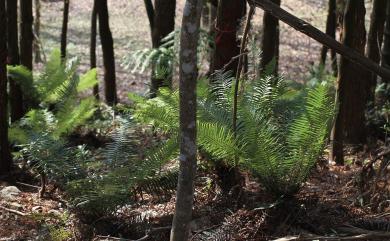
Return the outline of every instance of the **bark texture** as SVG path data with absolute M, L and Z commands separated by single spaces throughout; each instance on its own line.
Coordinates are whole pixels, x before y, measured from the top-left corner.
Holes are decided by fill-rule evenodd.
M 365 112 L 367 96 L 366 93 L 367 80 L 369 76 L 369 72 L 361 68 L 346 58 L 342 56 L 340 63 L 337 91 L 339 107 L 339 111 L 337 115 L 335 125 L 332 132 L 332 146 L 331 157 L 336 163 L 341 165 L 344 163 L 343 152 L 343 143 L 358 145 L 365 143 L 366 139 Z M 353 48 L 363 54 L 364 52 L 366 41 L 365 18 L 365 11 L 364 0 L 348 0 L 344 14 L 343 35 L 342 41 L 344 45 Z
M 90 68 L 92 69 L 96 68 L 97 64 L 96 63 L 96 45 L 97 25 L 97 15 L 96 4 L 96 0 L 94 0 L 94 2 L 91 17 L 91 27 L 90 46 Z M 97 100 L 98 98 L 99 100 L 99 86 L 100 85 L 96 84 L 93 89 L 93 94 Z
M 41 5 L 40 0 L 36 0 L 34 1 L 35 5 L 35 10 L 34 29 L 34 51 L 35 55 L 34 57 L 35 63 L 39 63 L 42 62 L 40 44 L 40 22 L 41 12 L 40 14 L 41 9 Z
M 13 0 L 7 0 L 7 24 L 8 29 L 7 36 L 7 43 L 9 63 L 11 65 L 20 65 L 19 51 L 18 40 L 19 39 L 18 32 L 18 25 L 17 21 L 18 17 L 17 8 L 17 1 Z M 25 114 L 23 104 L 23 96 L 22 91 L 19 85 L 11 78 L 9 78 L 9 82 L 10 96 L 9 95 L 10 103 L 10 107 L 11 121 L 13 122 L 18 120 L 22 118 Z
M 235 76 L 237 70 L 238 62 L 238 57 L 240 50 L 240 42 L 237 38 L 237 33 L 239 29 L 242 19 L 246 13 L 246 1 L 228 0 L 219 0 L 218 4 L 217 13 L 217 17 L 215 27 L 216 34 L 215 35 L 215 46 L 214 59 L 213 64 L 212 73 L 217 70 L 223 69 L 226 71 L 232 71 L 233 76 Z
M 20 0 L 21 23 L 20 24 L 21 28 L 20 41 L 20 58 L 21 64 L 31 70 L 32 70 L 33 66 L 33 27 L 32 29 L 33 23 L 33 7 L 32 0 Z
M 329 0 L 328 5 L 328 12 L 326 24 L 326 34 L 333 38 L 334 39 L 336 39 L 337 18 L 336 9 L 336 0 Z M 336 53 L 332 48 L 331 50 L 331 59 L 333 72 L 336 77 L 337 75 L 337 58 Z M 325 65 L 328 51 L 330 49 L 325 45 L 322 46 L 321 52 L 320 63 L 321 65 Z
M 386 12 L 386 21 L 384 33 L 384 40 L 382 52 L 382 66 L 385 68 L 390 69 L 390 3 L 387 3 Z M 387 84 L 390 83 L 390 77 L 388 78 L 382 78 L 382 82 L 387 83 Z
M 7 24 L 6 9 L 5 0 L 1 0 L 0 3 L 0 66 L 0 175 L 8 174 L 11 169 L 12 165 L 12 160 L 9 146 L 8 137 L 8 114 L 7 91 L 7 72 L 6 68 L 7 60 Z
M 100 40 L 101 40 L 103 56 L 104 73 L 105 93 L 105 97 L 107 104 L 111 105 L 115 105 L 117 102 L 116 81 L 115 62 L 114 50 L 112 34 L 109 25 L 109 17 L 107 4 L 107 0 L 96 0 L 97 6 L 96 5 L 98 15 L 99 27 Z
M 197 61 L 197 48 L 199 35 L 200 21 L 202 5 L 202 0 L 187 0 L 185 6 L 183 14 L 181 37 L 180 64 L 180 141 L 180 172 L 178 180 L 178 186 L 176 198 L 176 206 L 171 233 L 170 241 L 184 241 L 189 240 L 190 230 L 190 223 L 192 216 L 192 212 L 194 189 L 194 180 L 196 173 L 197 150 L 196 139 L 196 84 L 198 76 Z
M 269 12 L 265 12 L 263 18 L 263 24 L 262 47 L 262 56 L 260 64 L 261 71 L 264 71 L 268 65 L 274 63 L 273 75 L 277 75 L 278 71 L 279 53 L 279 20 L 276 18 Z M 273 3 L 280 6 L 282 0 L 272 0 Z
M 175 18 L 176 0 L 155 0 L 154 5 L 154 17 L 152 35 L 152 40 L 153 48 L 158 48 L 161 44 L 162 39 L 170 33 L 174 31 L 175 25 Z M 150 96 L 155 97 L 159 88 L 163 86 L 168 86 L 170 88 L 172 80 L 171 76 L 168 76 L 167 79 L 159 79 L 152 75 L 151 83 Z M 154 67 L 153 70 L 154 73 Z
M 382 42 L 383 42 L 384 26 L 386 18 L 386 6 L 387 0 L 373 0 L 373 9 L 371 15 L 370 26 L 368 36 L 366 54 L 368 58 L 379 64 L 380 62 L 381 53 L 380 53 Z M 371 73 L 368 84 L 367 91 L 367 101 L 374 102 L 376 83 L 377 85 L 377 77 L 375 73 Z
M 69 13 L 69 8 L 70 0 L 64 0 L 63 19 L 62 23 L 61 40 L 61 57 L 63 60 L 66 56 L 67 40 L 68 25 Z

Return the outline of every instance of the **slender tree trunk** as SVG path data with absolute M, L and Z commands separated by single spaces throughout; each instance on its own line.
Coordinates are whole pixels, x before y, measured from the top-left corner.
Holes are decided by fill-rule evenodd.
M 154 8 L 152 1 L 153 0 L 144 0 L 144 3 L 145 7 L 149 22 L 149 24 L 151 32 L 151 36 L 153 39 L 153 35 L 154 23 L 154 17 L 155 13 Z
M 39 63 L 42 62 L 41 54 L 40 49 L 40 19 L 41 13 L 40 15 L 41 7 L 40 0 L 36 0 L 34 1 L 35 5 L 35 10 L 34 29 L 34 34 L 35 32 L 34 39 L 34 40 L 35 59 L 35 63 Z
M 216 33 L 215 38 L 215 46 L 214 59 L 213 64 L 212 73 L 217 70 L 223 69 L 226 71 L 233 71 L 232 75 L 235 76 L 237 69 L 238 61 L 238 57 L 240 50 L 240 42 L 237 38 L 237 33 L 239 29 L 242 18 L 246 15 L 246 1 L 228 0 L 219 0 L 218 5 L 217 12 L 217 16 L 215 28 Z
M 91 17 L 91 29 L 90 48 L 90 68 L 92 69 L 96 68 L 97 64 L 96 63 L 96 45 L 97 25 L 97 15 L 96 4 L 96 0 L 94 0 L 92 12 Z M 99 84 L 96 84 L 93 89 L 93 94 L 97 100 L 98 98 L 99 100 Z
M 367 100 L 366 91 L 366 81 L 369 76 L 369 72 L 352 62 L 346 58 L 342 57 L 340 63 L 337 91 L 339 106 L 339 110 L 332 133 L 332 138 L 333 142 L 331 154 L 331 159 L 341 166 L 344 162 L 343 157 L 343 143 L 358 145 L 365 143 L 366 139 L 365 114 L 366 100 Z M 365 19 L 365 12 L 364 0 L 347 0 L 344 16 L 343 33 L 343 44 L 347 46 L 355 49 L 363 54 L 366 42 Z
M 390 3 L 387 2 L 386 13 L 386 21 L 384 33 L 384 40 L 382 52 L 382 66 L 390 69 Z M 390 79 L 382 79 L 382 82 L 385 83 L 389 84 L 390 83 Z
M 19 65 L 20 63 L 19 53 L 18 38 L 18 25 L 17 21 L 18 17 L 17 8 L 17 1 L 13 0 L 7 0 L 7 17 L 8 21 L 7 22 L 8 26 L 7 39 L 8 52 L 9 62 L 10 65 Z M 24 116 L 23 98 L 22 91 L 19 85 L 11 78 L 9 78 L 10 100 L 10 105 L 11 109 L 10 113 L 12 122 L 16 121 L 20 119 Z
M 215 26 L 217 14 L 217 6 L 211 3 L 210 5 L 209 30 L 209 35 L 213 38 L 211 39 L 215 40 L 216 31 L 215 30 Z M 212 46 L 210 46 L 210 54 L 209 59 L 210 59 L 208 75 L 210 75 L 214 65 L 215 47 L 215 42 L 214 40 Z
M 260 62 L 260 66 L 262 73 L 269 64 L 273 64 L 273 75 L 277 75 L 278 71 L 279 53 L 279 23 L 278 19 L 273 16 L 269 13 L 265 11 L 263 18 L 263 25 L 262 48 L 262 57 Z M 272 2 L 280 6 L 281 2 L 280 0 L 272 0 Z
M 176 0 L 155 0 L 154 5 L 154 21 L 152 34 L 152 38 L 153 48 L 158 48 L 161 44 L 161 40 L 174 30 L 175 24 L 175 18 Z M 160 79 L 155 76 L 152 76 L 151 83 L 150 97 L 155 97 L 159 88 L 163 86 L 171 87 L 172 83 L 172 72 L 173 70 L 168 71 L 171 73 L 166 79 Z M 153 68 L 153 74 L 155 71 L 153 66 Z
M 368 58 L 379 64 L 380 62 L 380 51 L 383 40 L 384 28 L 386 17 L 386 6 L 387 0 L 374 0 L 373 5 L 373 9 L 371 15 L 370 29 L 369 29 L 367 45 L 366 54 Z M 375 97 L 375 90 L 377 82 L 377 78 L 376 74 L 372 73 L 367 84 L 367 100 L 374 103 Z
M 20 46 L 20 58 L 21 64 L 31 70 L 32 70 L 33 66 L 33 28 L 32 30 L 33 22 L 33 9 L 32 0 L 20 0 L 21 23 Z
M 69 10 L 70 0 L 64 0 L 63 18 L 61 36 L 61 57 L 62 59 L 66 58 L 67 39 L 68 25 L 69 14 Z
M 326 34 L 330 36 L 334 39 L 336 39 L 336 28 L 337 24 L 336 7 L 336 0 L 329 0 L 328 5 L 328 12 L 326 26 Z M 331 54 L 332 68 L 335 76 L 337 76 L 337 58 L 335 50 L 331 50 Z M 321 65 L 325 65 L 326 61 L 327 53 L 329 49 L 327 46 L 323 45 L 321 52 L 320 63 Z
M 106 101 L 109 105 L 115 105 L 117 102 L 116 82 L 115 59 L 113 41 L 112 34 L 109 25 L 109 17 L 107 4 L 107 0 L 97 0 L 97 10 L 99 25 L 99 30 L 100 38 L 102 46 L 103 57 L 104 73 L 105 93 L 105 97 Z
M 0 3 L 0 66 L 0 175 L 8 174 L 12 167 L 12 161 L 8 139 L 8 114 L 7 91 L 7 72 L 6 68 L 7 60 L 7 24 L 6 9 L 5 0 L 1 0 Z
M 202 20 L 201 24 L 203 29 L 209 29 L 210 19 L 210 7 L 211 3 L 204 1 L 203 5 L 202 14 Z
M 202 0 L 187 0 L 183 16 L 181 36 L 180 65 L 180 149 L 180 170 L 176 200 L 176 206 L 171 233 L 170 241 L 185 241 L 189 240 L 190 230 L 190 223 L 192 216 L 192 211 L 194 191 L 194 181 L 196 173 L 197 152 L 196 135 L 196 84 L 198 76 L 197 61 L 197 48 L 198 44 L 200 23 L 202 4 Z

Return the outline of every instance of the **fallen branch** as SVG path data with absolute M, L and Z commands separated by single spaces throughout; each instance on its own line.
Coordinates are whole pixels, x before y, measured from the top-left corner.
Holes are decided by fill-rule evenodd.
M 0 206 L 0 209 L 2 209 L 8 212 L 16 214 L 22 216 L 27 216 L 28 214 L 12 209 L 7 208 L 3 206 Z
M 142 237 L 142 238 L 134 240 L 132 239 L 121 238 L 119 237 L 107 236 L 97 235 L 95 239 L 93 240 L 97 240 L 97 238 L 113 240 L 130 241 L 145 241 L 150 239 L 152 235 L 156 234 L 157 233 L 166 231 L 171 229 L 171 226 L 165 226 L 167 227 L 163 227 L 153 228 L 151 229 L 146 232 L 145 236 Z
M 339 54 L 355 63 L 360 65 L 385 79 L 390 79 L 390 70 L 382 67 L 373 61 L 361 54 L 355 50 L 340 43 L 328 35 L 324 33 L 307 22 L 294 16 L 269 0 L 246 0 L 251 4 L 255 5 L 257 7 L 261 8 L 272 15 L 276 18 L 287 24 L 302 33 L 317 41 L 326 46 L 334 50 Z
M 336 229 L 337 233 L 342 233 L 350 235 L 351 236 L 323 236 L 307 235 L 291 236 L 275 239 L 272 241 L 286 241 L 299 240 L 303 241 L 322 240 L 326 241 L 337 240 L 344 240 L 348 241 L 361 240 L 390 240 L 390 232 L 382 232 L 372 231 L 355 227 L 353 226 L 347 225 Z

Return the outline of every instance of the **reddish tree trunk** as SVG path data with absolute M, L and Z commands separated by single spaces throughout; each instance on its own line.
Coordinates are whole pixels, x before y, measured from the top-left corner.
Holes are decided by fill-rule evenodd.
M 18 25 L 17 21 L 18 17 L 17 10 L 17 1 L 13 0 L 7 0 L 7 10 L 8 28 L 7 37 L 8 37 L 7 41 L 9 62 L 10 65 L 19 65 L 20 63 L 18 41 Z M 22 91 L 19 85 L 11 78 L 9 78 L 10 99 L 11 115 L 11 121 L 13 122 L 18 120 L 22 118 L 25 114 L 23 104 L 23 98 Z
M 11 169 L 12 165 L 12 161 L 8 139 L 8 114 L 7 91 L 7 72 L 6 68 L 7 60 L 7 25 L 6 10 L 5 1 L 3 0 L 0 3 L 0 66 L 0 175 L 8 174 Z
M 369 76 L 369 72 L 352 62 L 346 58 L 342 57 L 340 63 L 337 92 L 339 105 L 339 110 L 334 128 L 332 132 L 333 147 L 331 154 L 331 158 L 339 164 L 343 164 L 343 143 L 358 145 L 365 143 L 366 139 L 365 114 L 365 110 L 367 101 L 366 90 L 367 83 L 366 82 Z M 348 0 L 346 6 L 344 17 L 343 32 L 343 44 L 347 46 L 355 49 L 361 53 L 364 53 L 366 41 L 365 18 L 365 11 L 364 0 Z
M 238 61 L 238 57 L 240 50 L 240 42 L 237 38 L 237 32 L 239 29 L 242 18 L 246 15 L 246 1 L 228 0 L 220 0 L 218 3 L 216 24 L 215 29 L 216 33 L 215 38 L 215 48 L 213 64 L 212 73 L 217 70 L 223 69 L 227 71 L 231 70 L 234 77 L 237 70 Z
M 367 45 L 366 53 L 367 57 L 374 61 L 374 62 L 379 63 L 380 61 L 380 53 L 382 42 L 383 42 L 384 26 L 386 18 L 386 6 L 387 0 L 374 0 L 373 5 L 373 9 L 371 15 L 370 29 L 369 29 Z M 367 88 L 367 98 L 369 102 L 374 102 L 375 98 L 375 90 L 377 82 L 377 77 L 375 73 L 371 73 Z
M 99 25 L 99 32 L 102 46 L 103 58 L 104 72 L 105 94 L 106 102 L 110 105 L 115 105 L 117 102 L 116 83 L 115 60 L 113 42 L 111 31 L 109 25 L 109 17 L 107 4 L 107 0 L 97 0 L 97 9 Z

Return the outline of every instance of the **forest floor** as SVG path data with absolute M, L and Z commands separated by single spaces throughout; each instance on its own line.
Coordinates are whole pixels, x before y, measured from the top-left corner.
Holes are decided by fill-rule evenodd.
M 222 196 L 217 187 L 209 184 L 208 180 L 214 180 L 213 174 L 201 171 L 198 173 L 195 198 L 194 219 L 191 225 L 194 236 L 192 240 L 214 240 L 218 241 L 237 240 L 271 240 L 283 237 L 287 240 L 299 239 L 304 240 L 320 239 L 326 235 L 326 240 L 339 240 L 335 237 L 347 236 L 342 240 L 390 240 L 388 233 L 390 229 L 390 210 L 388 203 L 378 201 L 384 197 L 372 197 L 370 192 L 363 193 L 364 188 L 359 189 L 361 165 L 365 159 L 357 160 L 352 155 L 344 168 L 325 163 L 317 167 L 296 197 L 287 202 L 270 203 L 271 198 L 265 194 L 263 188 L 251 177 L 246 174 L 246 186 L 239 196 Z M 82 222 L 78 216 L 68 210 L 62 193 L 57 190 L 42 199 L 38 198 L 39 180 L 35 177 L 16 180 L 19 182 L 0 183 L 0 190 L 14 185 L 17 189 L 9 198 L 0 198 L 0 241 L 29 240 L 130 240 L 143 238 L 146 230 L 152 236 L 149 240 L 168 240 L 169 230 L 174 208 L 175 199 L 172 193 L 157 199 L 147 195 L 142 197 L 136 205 L 124 207 L 113 217 L 101 217 L 90 222 Z M 131 73 L 122 66 L 123 58 L 137 50 L 150 47 L 150 33 L 143 2 L 139 0 L 109 0 L 111 29 L 114 38 L 119 97 L 121 101 L 126 101 L 127 92 L 145 93 L 148 88 L 149 73 L 138 74 Z M 289 27 L 281 23 L 280 68 L 286 79 L 305 83 L 310 77 L 312 68 L 318 61 L 321 45 Z M 84 0 L 71 2 L 68 42 L 68 51 L 70 55 L 80 57 L 81 65 L 84 70 L 89 68 L 89 32 L 92 0 Z M 52 48 L 59 48 L 60 31 L 62 11 L 62 1 L 42 1 L 42 26 L 41 39 L 47 56 Z M 287 0 L 282 2 L 284 8 L 323 30 L 326 16 L 326 1 L 316 0 Z M 260 35 L 262 10 L 258 10 L 254 22 L 253 32 Z M 179 0 L 177 15 L 181 16 L 184 0 Z M 102 65 L 100 48 L 98 54 L 98 66 Z M 385 179 L 382 187 L 387 188 L 388 184 Z M 178 16 L 177 23 L 181 22 Z M 329 238 L 332 234 L 335 238 Z
M 212 240 L 217 241 L 240 240 L 275 240 L 279 237 L 290 237 L 282 240 L 334 240 L 330 237 L 342 237 L 346 240 L 389 240 L 390 220 L 390 209 L 388 205 L 380 207 L 372 199 L 365 205 L 361 205 L 360 200 L 364 195 L 355 183 L 359 180 L 361 165 L 352 164 L 343 167 L 323 165 L 314 170 L 310 178 L 296 197 L 285 202 L 270 202 L 270 198 L 253 178 L 246 176 L 246 185 L 240 195 L 235 197 L 221 195 L 216 186 L 209 186 L 204 180 L 208 178 L 213 178 L 211 174 L 199 172 L 196 183 L 195 205 L 193 219 L 191 226 L 194 236 L 192 240 Z M 37 194 L 39 182 L 32 179 L 24 182 L 0 183 L 0 190 L 7 186 L 16 186 L 21 192 L 0 201 L 0 240 L 121 240 L 135 240 L 143 238 L 148 229 L 157 231 L 148 240 L 168 240 L 169 228 L 174 209 L 175 199 L 173 194 L 158 197 L 144 196 L 137 204 L 127 207 L 122 207 L 120 212 L 113 216 L 101 217 L 87 223 L 81 222 L 79 218 L 66 209 L 66 201 L 63 201 L 61 192 L 53 192 L 43 199 L 39 199 Z M 325 234 L 328 238 L 324 239 Z

